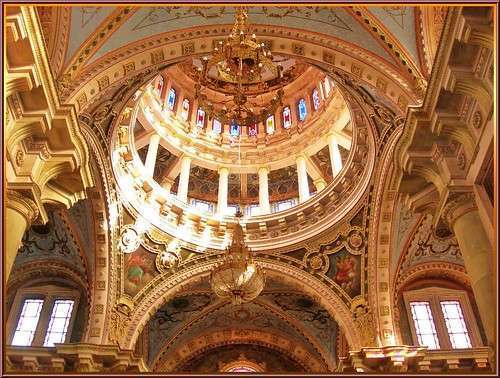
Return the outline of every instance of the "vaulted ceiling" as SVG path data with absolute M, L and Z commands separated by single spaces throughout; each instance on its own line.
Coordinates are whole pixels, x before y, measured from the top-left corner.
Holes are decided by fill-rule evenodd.
M 38 10 L 47 44 L 55 78 L 73 91 L 79 88 L 112 64 L 129 58 L 142 52 L 164 45 L 187 40 L 195 40 L 194 53 L 210 50 L 213 37 L 229 34 L 235 12 L 235 6 L 193 7 L 184 6 L 156 7 L 131 6 L 125 7 L 106 6 L 92 7 L 52 7 L 40 6 Z M 335 6 L 275 7 L 253 6 L 249 9 L 249 22 L 261 38 L 284 38 L 288 41 L 296 41 L 297 46 L 292 46 L 292 53 L 308 57 L 308 53 L 300 43 L 308 38 L 312 56 L 323 54 L 323 62 L 333 58 L 320 49 L 327 47 L 365 63 L 372 69 L 381 71 L 397 80 L 403 88 L 411 89 L 429 76 L 431 59 L 425 54 L 433 48 L 424 44 L 425 34 L 435 32 L 425 16 L 425 8 L 413 6 L 387 6 L 381 7 Z M 185 51 L 180 54 L 171 50 L 168 56 L 162 57 L 165 61 L 178 55 L 187 55 Z M 345 61 L 345 68 L 354 72 L 350 62 Z M 281 44 L 272 49 L 286 51 L 285 46 Z M 370 77 L 366 69 L 358 74 Z M 115 73 L 115 79 L 123 75 Z M 148 66 L 146 61 L 139 66 Z M 201 42 L 205 37 L 208 43 Z M 377 83 L 382 87 L 387 84 Z

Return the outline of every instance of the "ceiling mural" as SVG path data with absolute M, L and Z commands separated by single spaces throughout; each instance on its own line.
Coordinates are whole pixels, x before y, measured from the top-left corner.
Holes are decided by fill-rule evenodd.
M 391 63 L 395 64 L 395 60 L 391 56 L 373 36 L 367 31 L 345 10 L 340 7 L 303 7 L 299 8 L 291 7 L 249 7 L 249 17 L 252 24 L 258 24 L 278 26 L 285 26 L 291 28 L 312 30 L 344 40 L 357 46 L 361 46 L 365 49 Z M 121 26 L 119 30 L 112 35 L 87 63 L 92 63 L 109 52 L 136 41 L 158 34 L 199 26 L 214 24 L 232 24 L 235 12 L 233 7 L 211 7 L 207 9 L 195 7 L 142 7 Z
M 48 213 L 49 219 L 48 224 L 42 225 L 35 225 L 26 231 L 23 237 L 21 246 L 18 251 L 14 264 L 14 269 L 23 267 L 24 265 L 34 263 L 43 263 L 48 261 L 61 263 L 74 269 L 83 276 L 86 276 L 86 267 L 79 250 L 77 242 L 69 229 L 63 216 L 60 211 L 53 211 Z
M 280 279 L 269 277 L 264 291 L 258 300 L 238 306 L 220 300 L 213 294 L 207 281 L 201 281 L 173 298 L 161 307 L 149 321 L 143 335 L 147 340 L 147 360 L 149 365 L 157 371 L 162 371 L 169 355 L 189 344 L 208 331 L 213 332 L 228 330 L 254 330 L 285 334 L 297 343 L 302 344 L 311 355 L 321 359 L 335 360 L 338 331 L 337 323 L 326 310 L 309 297 L 302 294 Z
M 107 6 L 99 6 L 97 7 L 71 7 L 71 21 L 70 34 L 65 60 L 67 62 L 71 59 L 80 46 L 92 35 L 99 26 L 113 11 L 117 7 Z
M 187 362 L 178 370 L 198 374 L 218 373 L 226 365 L 240 360 L 244 361 L 248 361 L 258 365 L 264 371 L 276 373 L 301 373 L 305 370 L 294 360 L 274 350 L 261 345 L 238 345 L 229 345 L 220 347 L 209 351 Z
M 395 6 L 373 7 L 367 7 L 370 12 L 381 21 L 388 31 L 399 40 L 400 44 L 405 48 L 416 63 L 419 63 L 419 58 L 417 46 L 415 22 L 415 11 L 416 7 L 410 6 Z

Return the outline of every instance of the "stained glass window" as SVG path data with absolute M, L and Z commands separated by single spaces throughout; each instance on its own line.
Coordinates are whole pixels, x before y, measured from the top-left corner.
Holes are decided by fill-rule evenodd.
M 170 110 L 173 110 L 175 104 L 176 98 L 176 92 L 174 88 L 170 88 L 167 101 L 167 105 Z
M 306 103 L 305 99 L 300 99 L 298 103 L 298 109 L 299 119 L 300 121 L 304 121 L 307 115 L 307 110 Z
M 248 128 L 248 135 L 251 136 L 257 136 L 258 132 L 258 126 L 256 122 L 255 124 L 249 125 Z
M 162 76 L 160 76 L 157 81 L 156 89 L 159 96 L 161 96 L 162 91 L 164 83 L 164 80 Z
M 33 340 L 39 319 L 41 310 L 43 305 L 43 299 L 26 299 L 23 304 L 23 306 L 16 329 L 14 335 L 12 342 L 12 345 L 17 346 L 30 346 Z
M 430 349 L 438 349 L 440 348 L 437 334 L 431 311 L 430 304 L 429 302 L 410 302 L 411 311 L 419 344 L 422 346 L 426 346 Z
M 320 105 L 320 100 L 318 90 L 315 88 L 312 93 L 312 97 L 314 110 L 318 110 L 318 109 Z
M 44 346 L 49 347 L 54 346 L 55 343 L 63 343 L 65 340 L 73 308 L 74 302 L 73 300 L 55 300 L 53 308 L 44 343 Z
M 236 137 L 240 135 L 240 127 L 236 122 L 235 120 L 232 120 L 230 124 L 230 135 L 234 137 Z
M 456 349 L 461 348 L 472 348 L 471 342 L 459 302 L 455 300 L 449 300 L 447 301 L 442 301 L 440 302 L 444 317 L 448 333 L 452 346 L 452 348 Z
M 330 81 L 328 77 L 326 77 L 324 82 L 325 96 L 326 97 L 328 97 L 330 93 L 331 89 Z
M 197 113 L 196 126 L 199 128 L 203 128 L 205 124 L 205 112 L 203 109 L 199 108 L 198 109 Z
M 181 115 L 182 119 L 186 120 L 188 119 L 189 111 L 190 104 L 189 99 L 185 98 L 182 103 Z
M 271 115 L 266 119 L 266 130 L 267 134 L 273 134 L 275 130 L 275 126 L 274 117 L 275 116 Z
M 222 125 L 220 121 L 214 118 L 213 120 L 212 127 L 212 132 L 216 134 L 220 134 L 222 131 Z
M 283 126 L 285 129 L 289 129 L 291 126 L 291 112 L 289 107 L 288 106 L 283 109 Z

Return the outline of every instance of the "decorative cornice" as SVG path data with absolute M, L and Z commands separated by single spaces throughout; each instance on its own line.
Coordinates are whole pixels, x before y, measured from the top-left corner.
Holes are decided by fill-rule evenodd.
M 6 192 L 7 196 L 6 206 L 18 212 L 25 218 L 28 225 L 35 221 L 38 217 L 40 212 L 38 207 L 35 202 L 31 199 L 23 195 L 17 191 L 8 189 Z
M 475 196 L 473 192 L 462 193 L 453 195 L 452 196 L 444 207 L 442 211 L 442 216 L 452 228 L 456 220 L 469 212 L 473 211 L 477 211 L 477 207 L 475 199 Z

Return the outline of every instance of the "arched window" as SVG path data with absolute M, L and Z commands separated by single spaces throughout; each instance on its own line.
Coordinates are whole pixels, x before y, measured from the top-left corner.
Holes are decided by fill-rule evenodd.
M 247 366 L 237 366 L 227 370 L 227 372 L 244 373 L 250 373 L 257 372 L 256 370 L 251 367 Z
M 170 110 L 173 110 L 175 105 L 176 97 L 176 92 L 174 88 L 170 88 L 167 101 L 167 105 Z
M 189 99 L 185 98 L 182 103 L 181 116 L 185 121 L 187 121 L 189 113 L 189 109 L 190 105 Z
M 312 93 L 312 100 L 313 106 L 315 111 L 319 109 L 320 103 L 320 99 L 318 90 L 315 87 Z
M 247 130 L 248 132 L 248 136 L 257 136 L 258 132 L 258 124 L 256 123 L 253 124 L 248 126 Z
M 199 128 L 203 128 L 205 124 L 205 112 L 202 108 L 198 108 L 197 113 L 196 126 Z
M 307 110 L 305 98 L 304 100 L 303 98 L 299 100 L 298 105 L 298 111 L 299 119 L 300 121 L 304 121 L 307 115 Z
M 270 115 L 266 120 L 266 133 L 270 135 L 274 133 L 275 129 L 274 115 Z
M 289 107 L 288 106 L 283 109 L 283 126 L 285 129 L 289 129 L 291 126 L 291 112 Z

